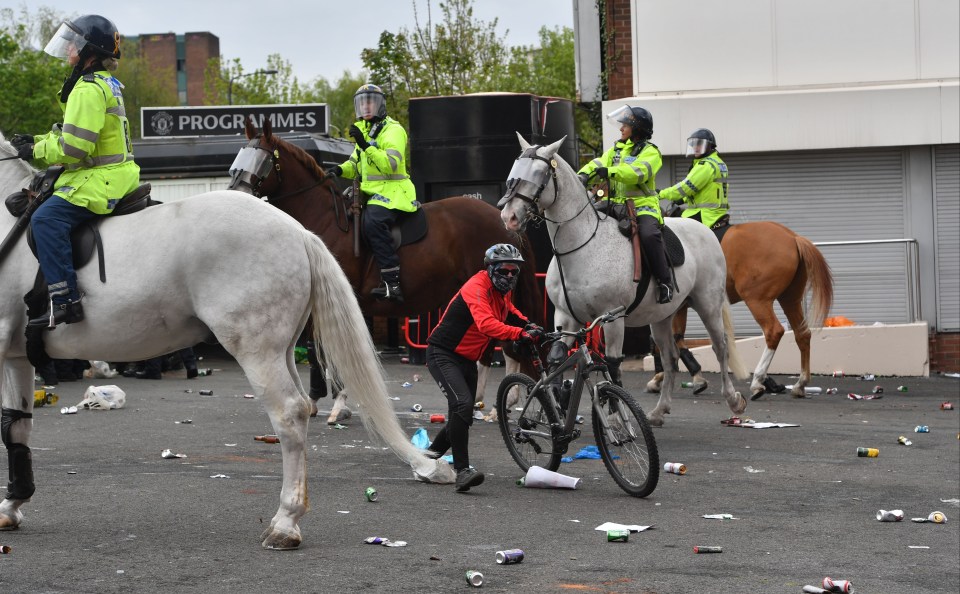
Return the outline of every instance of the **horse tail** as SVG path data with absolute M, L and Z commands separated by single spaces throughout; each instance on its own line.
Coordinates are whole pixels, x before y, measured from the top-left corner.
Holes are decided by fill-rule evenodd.
M 832 305 L 833 297 L 833 282 L 832 275 L 829 265 L 820 251 L 814 244 L 804 237 L 797 235 L 795 239 L 800 257 L 806 269 L 808 286 L 811 291 L 812 297 L 809 315 L 804 318 L 809 329 L 811 322 L 814 327 L 822 327 Z
M 727 345 L 728 357 L 728 363 L 731 370 L 736 378 L 742 381 L 748 379 L 750 375 L 740 356 L 736 343 L 733 321 L 730 309 L 730 305 L 725 297 L 722 309 L 722 316 Z
M 318 348 L 322 343 L 323 351 L 351 396 L 357 400 L 363 409 L 365 427 L 372 438 L 383 440 L 402 460 L 425 476 L 436 463 L 424 456 L 421 450 L 413 445 L 401 427 L 389 399 L 381 365 L 351 285 L 335 259 L 320 239 L 304 228 L 304 241 L 311 269 L 311 314 L 313 321 L 313 337 Z

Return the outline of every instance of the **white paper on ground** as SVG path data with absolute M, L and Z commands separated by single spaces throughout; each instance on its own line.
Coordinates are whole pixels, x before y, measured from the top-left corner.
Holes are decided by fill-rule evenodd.
M 652 528 L 652 526 L 631 525 L 627 525 L 611 522 L 606 522 L 596 527 L 595 530 L 603 531 L 616 530 L 628 530 L 631 532 L 640 532 Z
M 748 428 L 760 429 L 771 428 L 799 427 L 802 425 L 796 424 L 783 423 L 775 422 L 756 422 L 752 423 L 743 423 L 739 427 Z

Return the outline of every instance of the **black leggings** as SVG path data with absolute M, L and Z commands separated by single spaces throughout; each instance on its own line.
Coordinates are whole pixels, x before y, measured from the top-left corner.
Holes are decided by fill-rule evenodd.
M 671 278 L 666 256 L 659 222 L 655 217 L 648 215 L 639 215 L 637 220 L 640 242 L 650 264 L 652 274 L 661 284 L 671 284 Z
M 448 401 L 448 420 L 431 444 L 430 450 L 442 454 L 452 448 L 455 470 L 459 471 L 470 466 L 468 449 L 469 429 L 473 422 L 473 409 L 478 378 L 476 363 L 444 348 L 428 345 L 426 352 L 426 360 L 428 369 Z

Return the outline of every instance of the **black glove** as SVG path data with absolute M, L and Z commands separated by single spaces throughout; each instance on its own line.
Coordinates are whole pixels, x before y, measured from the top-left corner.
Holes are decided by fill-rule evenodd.
M 604 167 L 600 167 L 595 170 L 595 174 L 598 179 L 608 179 L 608 168 Z
M 34 144 L 34 136 L 27 134 L 15 134 L 10 142 L 15 149 L 19 151 L 22 146 Z
M 34 157 L 33 152 L 34 145 L 31 143 L 24 145 L 20 146 L 17 151 L 19 158 L 25 161 L 32 161 Z
M 366 140 L 362 131 L 354 124 L 350 128 L 348 133 L 354 140 L 361 150 L 366 150 L 370 145 Z
M 326 170 L 325 175 L 328 177 L 338 177 L 342 175 L 342 168 L 338 165 Z
M 589 182 L 589 180 L 590 176 L 588 174 L 584 173 L 579 173 L 578 176 L 582 185 L 586 188 Z
M 534 342 L 538 343 L 542 338 L 544 334 L 544 329 L 538 325 L 534 323 L 528 323 L 524 328 L 524 332 L 530 336 Z

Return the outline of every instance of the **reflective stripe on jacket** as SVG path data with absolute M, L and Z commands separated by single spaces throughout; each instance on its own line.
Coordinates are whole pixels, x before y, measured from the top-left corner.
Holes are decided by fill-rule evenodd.
M 638 154 L 634 155 L 636 146 L 631 138 L 626 141 L 619 141 L 609 150 L 580 169 L 578 173 L 593 174 L 598 167 L 607 167 L 610 180 L 611 202 L 624 203 L 627 198 L 632 198 L 638 215 L 643 214 L 653 216 L 662 224 L 662 217 L 656 190 L 656 175 L 662 165 L 662 156 L 657 146 L 648 142 L 640 148 Z
M 365 139 L 371 144 L 364 150 L 356 149 L 348 160 L 341 164 L 342 178 L 353 179 L 360 173 L 360 188 L 363 193 L 370 196 L 369 200 L 384 207 L 407 212 L 414 212 L 419 207 L 414 186 L 407 172 L 405 157 L 407 149 L 407 133 L 397 121 L 387 116 L 375 138 L 369 138 L 373 123 L 363 120 L 358 121 L 354 124 L 364 133 Z
M 34 159 L 45 166 L 59 164 L 66 165 L 66 171 L 57 179 L 54 193 L 69 202 L 98 214 L 106 214 L 112 211 L 117 201 L 139 185 L 139 168 L 133 160 L 132 145 L 122 94 L 122 84 L 105 70 L 84 75 L 76 84 L 65 105 L 57 101 L 64 111 L 63 128 L 35 138 Z
M 701 222 L 710 227 L 729 211 L 728 192 L 728 168 L 716 151 L 709 155 L 694 159 L 684 180 L 673 186 L 660 191 L 659 197 L 677 203 L 684 203 L 688 206 L 683 211 L 682 216 L 686 218 L 700 213 Z

